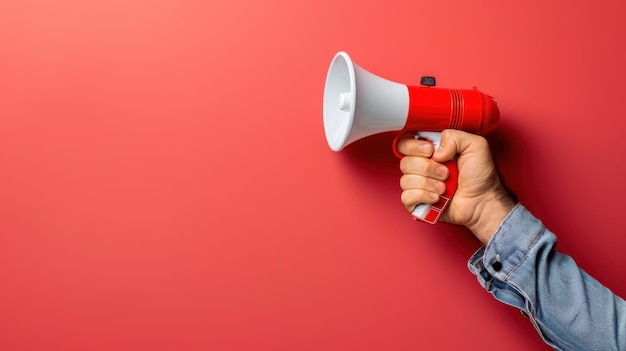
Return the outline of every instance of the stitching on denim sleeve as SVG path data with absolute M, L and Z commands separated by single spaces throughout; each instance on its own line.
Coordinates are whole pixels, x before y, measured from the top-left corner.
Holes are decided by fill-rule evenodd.
M 508 280 L 510 277 L 529 256 L 533 249 L 536 245 L 539 240 L 543 235 L 546 231 L 546 227 L 544 225 L 543 227 L 539 233 L 532 242 L 524 256 L 510 271 L 504 278 L 504 281 L 508 283 Z

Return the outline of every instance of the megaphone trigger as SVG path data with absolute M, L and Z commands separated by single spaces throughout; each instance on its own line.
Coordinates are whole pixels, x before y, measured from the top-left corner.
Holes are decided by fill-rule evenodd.
M 433 145 L 436 151 L 441 143 L 441 132 L 410 132 L 404 131 L 396 136 L 393 141 L 393 146 L 392 144 L 394 154 L 400 159 L 405 156 L 397 150 L 397 145 L 401 140 L 406 139 L 412 139 L 430 141 Z
M 401 159 L 405 156 L 397 150 L 397 146 L 400 141 L 400 140 L 407 139 L 416 139 L 419 134 L 415 134 L 415 132 L 412 133 L 408 132 L 404 132 L 406 133 L 401 133 L 396 135 L 393 140 L 392 149 L 394 154 L 397 158 Z

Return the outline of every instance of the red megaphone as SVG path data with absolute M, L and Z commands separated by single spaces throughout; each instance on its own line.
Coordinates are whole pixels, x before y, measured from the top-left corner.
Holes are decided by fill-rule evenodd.
M 446 129 L 458 129 L 477 134 L 485 134 L 495 128 L 499 120 L 499 112 L 495 99 L 475 89 L 443 89 L 434 87 L 434 77 L 423 77 L 420 86 L 410 86 L 394 82 L 375 75 L 354 64 L 347 53 L 339 52 L 334 56 L 328 71 L 325 85 L 323 107 L 325 135 L 330 148 L 335 151 L 339 151 L 348 144 L 371 135 L 386 132 L 399 132 L 393 144 L 394 153 L 399 157 L 403 156 L 397 151 L 396 144 L 399 139 L 410 133 L 412 137 L 429 139 L 438 147 L 440 140 L 440 132 Z M 420 203 L 412 212 L 413 217 L 431 223 L 436 223 L 456 191 L 458 171 L 454 160 L 447 163 L 451 175 L 446 182 L 447 192 L 442 195 L 439 203 L 433 205 Z

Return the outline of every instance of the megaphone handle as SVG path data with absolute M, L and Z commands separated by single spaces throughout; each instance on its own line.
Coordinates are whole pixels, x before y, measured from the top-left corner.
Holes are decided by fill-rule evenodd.
M 457 187 L 458 177 L 458 168 L 456 160 L 451 160 L 443 164 L 449 169 L 449 177 L 445 182 L 446 186 L 446 190 L 444 194 L 440 195 L 440 200 L 434 204 L 418 204 L 411 213 L 414 219 L 421 220 L 431 224 L 436 224 L 443 213 L 454 195 Z
M 418 204 L 411 213 L 414 219 L 421 220 L 428 223 L 433 224 L 437 223 L 440 217 L 447 207 L 457 189 L 458 179 L 458 170 L 457 161 L 454 159 L 444 163 L 449 170 L 449 176 L 445 182 L 446 188 L 445 193 L 440 196 L 440 200 L 434 204 Z M 438 148 L 441 142 L 441 133 L 437 132 L 417 132 L 414 138 L 427 140 L 433 143 L 435 150 Z

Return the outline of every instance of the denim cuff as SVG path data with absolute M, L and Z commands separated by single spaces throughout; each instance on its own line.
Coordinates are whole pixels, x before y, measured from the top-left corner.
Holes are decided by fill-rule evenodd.
M 496 232 L 485 246 L 482 246 L 470 259 L 468 263 L 468 267 L 471 272 L 476 275 L 480 283 L 484 288 L 489 289 L 491 281 L 494 277 L 501 281 L 506 282 L 510 276 L 522 263 L 528 256 L 532 248 L 539 239 L 545 230 L 543 223 L 536 218 L 522 205 L 518 203 L 509 213 L 500 225 Z

